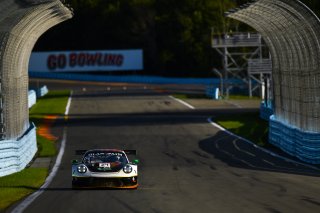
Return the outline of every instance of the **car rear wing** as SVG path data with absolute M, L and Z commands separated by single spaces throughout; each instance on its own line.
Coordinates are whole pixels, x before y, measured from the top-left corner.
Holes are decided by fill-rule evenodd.
M 135 150 L 122 150 L 126 153 L 124 154 L 131 155 L 137 155 L 137 151 Z M 89 150 L 76 150 L 75 153 L 77 155 L 83 155 Z
M 75 153 L 77 155 L 83 155 L 88 151 L 86 150 L 76 150 Z
M 135 150 L 122 150 L 128 155 L 137 155 L 137 151 Z

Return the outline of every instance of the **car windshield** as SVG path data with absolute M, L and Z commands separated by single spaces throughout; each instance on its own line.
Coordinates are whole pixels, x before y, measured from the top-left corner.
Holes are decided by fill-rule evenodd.
M 126 156 L 125 157 L 124 153 L 119 152 L 101 151 L 93 151 L 85 154 L 85 155 L 83 158 L 83 163 L 87 164 L 104 163 L 109 163 L 118 162 L 124 164 L 128 163 Z

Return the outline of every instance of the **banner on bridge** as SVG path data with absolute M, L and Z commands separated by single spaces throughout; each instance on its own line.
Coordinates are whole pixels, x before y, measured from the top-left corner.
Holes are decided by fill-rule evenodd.
M 29 63 L 29 72 L 77 72 L 100 71 L 127 71 L 134 70 L 134 71 L 143 69 L 143 50 L 98 50 L 96 51 L 77 51 L 35 52 L 32 53 Z

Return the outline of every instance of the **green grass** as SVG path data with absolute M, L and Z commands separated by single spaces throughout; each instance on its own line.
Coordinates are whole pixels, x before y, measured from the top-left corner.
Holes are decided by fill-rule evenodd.
M 225 115 L 227 114 L 217 116 L 213 118 L 214 121 L 226 129 L 261 146 L 265 146 L 263 147 L 269 146 L 268 141 L 268 122 L 263 120 L 259 117 L 259 113 L 244 113 L 242 114 L 233 114 Z
M 37 136 L 38 153 L 38 157 L 51 157 L 56 155 L 57 153 L 55 142 L 56 141 L 52 141 L 38 135 Z
M 18 201 L 38 189 L 44 182 L 48 174 L 48 168 L 27 168 L 20 172 L 4 177 L 0 177 L 0 212 L 8 207 L 12 204 Z M 47 115 L 64 115 L 65 110 L 69 95 L 70 95 L 70 91 L 64 90 L 66 91 L 50 91 L 47 95 L 43 97 L 38 99 L 36 104 L 32 108 L 30 111 L 30 120 L 38 126 L 43 122 L 43 118 Z M 37 135 L 38 155 L 40 157 L 51 157 L 56 155 L 57 153 L 55 141 L 52 141 Z
M 8 207 L 13 203 L 30 194 L 39 188 L 44 182 L 48 174 L 48 168 L 28 168 L 18 173 L 3 177 L 0 177 L 0 212 Z
M 48 115 L 64 115 L 65 110 L 68 100 L 70 94 L 70 90 L 64 90 L 60 91 L 50 91 L 47 95 L 43 97 L 38 99 L 36 104 L 32 107 L 29 114 L 30 120 L 38 126 L 42 123 L 45 116 Z M 37 134 L 38 152 L 38 157 L 46 157 L 55 156 L 57 152 L 56 150 L 55 141 L 51 141 L 38 135 Z
M 30 119 L 33 121 L 37 122 L 42 119 L 47 115 L 62 115 L 64 114 L 66 105 L 70 94 L 70 90 L 63 90 L 61 91 L 50 91 L 47 95 L 43 97 L 38 99 L 36 104 L 32 107 L 29 114 L 30 114 Z

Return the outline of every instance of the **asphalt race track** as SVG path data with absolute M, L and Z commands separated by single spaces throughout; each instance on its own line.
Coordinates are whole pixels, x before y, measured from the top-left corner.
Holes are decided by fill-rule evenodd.
M 192 110 L 171 98 L 167 94 L 146 86 L 137 85 L 115 86 L 98 85 L 84 86 L 72 84 L 63 87 L 74 89 L 69 119 L 65 122 L 61 121 L 57 123 L 53 131 L 60 135 L 66 125 L 67 137 L 66 147 L 61 165 L 52 183 L 25 211 L 30 213 L 41 212 L 152 212 L 158 213 L 179 212 L 267 212 L 275 213 L 284 212 L 320 212 L 320 190 L 319 171 L 275 157 L 262 151 L 247 143 L 229 135 L 213 126 L 208 122 L 208 118 L 218 113 L 238 113 L 246 109 L 215 109 L 205 108 Z M 91 149 L 93 148 L 108 148 L 135 149 L 139 152 L 135 158 L 140 159 L 139 170 L 139 188 L 135 190 L 119 190 L 95 189 L 71 190 L 71 160 L 75 158 L 74 151 L 78 149 Z M 61 85 L 53 84 L 48 89 L 61 87 Z

